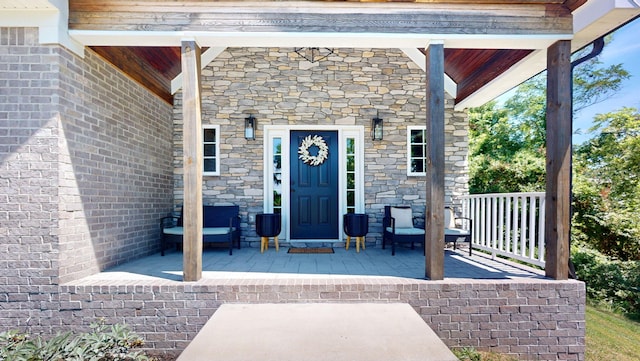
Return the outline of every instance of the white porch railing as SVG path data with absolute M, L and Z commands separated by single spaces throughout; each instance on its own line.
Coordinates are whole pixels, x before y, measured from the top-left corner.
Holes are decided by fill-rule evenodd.
M 519 260 L 526 263 L 544 267 L 545 245 L 545 192 L 540 192 L 523 193 L 476 194 L 461 197 L 462 201 L 462 215 L 473 220 L 472 242 L 474 248 L 489 252 L 494 256 L 499 255 Z

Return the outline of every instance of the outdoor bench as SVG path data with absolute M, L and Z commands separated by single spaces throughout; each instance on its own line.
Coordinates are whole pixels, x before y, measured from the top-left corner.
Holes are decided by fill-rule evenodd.
M 227 243 L 229 246 L 229 255 L 232 255 L 232 250 L 234 243 L 240 250 L 240 225 L 239 206 L 233 205 L 218 206 L 206 205 L 203 208 L 203 228 L 202 230 L 203 244 L 214 243 Z M 179 218 L 172 215 L 161 218 L 160 222 L 161 232 L 161 255 L 164 256 L 165 249 L 171 244 L 176 244 L 176 248 L 183 243 L 183 211 L 181 209 Z

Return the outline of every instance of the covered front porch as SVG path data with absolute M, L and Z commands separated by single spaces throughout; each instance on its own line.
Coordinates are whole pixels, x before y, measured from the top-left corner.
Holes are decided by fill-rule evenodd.
M 332 248 L 335 253 L 296 254 L 288 253 L 289 247 L 282 247 L 278 253 L 272 247 L 264 253 L 260 253 L 256 248 L 244 248 L 234 251 L 233 256 L 227 256 L 225 249 L 207 249 L 203 251 L 202 280 L 243 280 L 258 279 L 262 280 L 305 279 L 363 279 L 389 278 L 424 279 L 424 255 L 420 246 L 413 250 L 408 247 L 399 247 L 395 256 L 391 256 L 390 250 L 377 247 L 370 247 L 357 253 L 354 248 L 347 250 L 341 245 Z M 445 280 L 460 279 L 487 280 L 544 280 L 544 271 L 478 252 L 470 257 L 465 249 L 454 251 L 448 248 L 445 252 Z M 82 284 L 110 284 L 125 281 L 182 281 L 183 257 L 181 251 L 168 252 L 163 258 L 156 254 L 106 270 L 78 281 Z
M 289 254 L 284 246 L 277 252 L 272 248 L 262 254 L 254 248 L 242 248 L 229 257 L 225 249 L 210 249 L 203 252 L 202 278 L 196 282 L 182 282 L 182 252 L 171 252 L 164 257 L 156 254 L 60 286 L 61 314 L 68 324 L 88 324 L 97 317 L 107 317 L 112 321 L 136 325 L 135 329 L 146 341 L 146 347 L 157 351 L 177 354 L 184 349 L 216 311 L 224 304 L 306 304 L 312 303 L 353 304 L 405 303 L 411 306 L 449 348 L 471 347 L 514 355 L 522 359 L 572 359 L 583 354 L 585 292 L 583 283 L 575 280 L 559 281 L 544 277 L 544 272 L 477 252 L 469 256 L 465 249 L 457 251 L 445 250 L 443 280 L 427 280 L 423 279 L 425 258 L 422 249 L 399 248 L 395 256 L 390 256 L 390 250 L 373 247 L 357 252 L 335 245 L 333 254 Z M 286 347 L 288 340 L 284 339 L 279 347 Z
M 522 359 L 581 360 L 584 356 L 584 283 L 568 279 L 571 126 L 570 54 L 608 31 L 600 27 L 625 16 L 599 6 L 603 1 L 445 1 L 397 3 L 144 1 L 131 4 L 116 0 L 96 3 L 85 1 L 49 1 L 3 13 L 7 54 L 26 54 L 2 58 L 7 79 L 33 79 L 35 72 L 44 82 L 7 82 L 15 94 L 34 92 L 34 96 L 8 97 L 8 108 L 17 130 L 1 158 L 21 196 L 11 198 L 3 230 L 9 237 L 4 268 L 8 275 L 6 325 L 47 333 L 86 327 L 98 318 L 129 325 L 147 341 L 147 348 L 170 352 L 183 350 L 221 305 L 231 303 L 408 303 L 450 347 L 476 347 L 516 355 Z M 443 207 L 464 195 L 466 178 L 466 107 L 479 106 L 546 67 L 549 71 L 548 102 L 548 180 L 544 227 L 546 273 L 482 256 L 443 252 Z M 354 185 L 365 187 L 361 191 L 341 185 L 342 199 L 355 201 L 333 209 L 338 216 L 349 210 L 372 215 L 372 236 L 381 231 L 382 205 L 409 204 L 425 218 L 427 251 L 402 249 L 395 256 L 374 246 L 355 254 L 334 244 L 335 254 L 259 253 L 256 247 L 239 250 L 231 257 L 224 251 L 201 250 L 202 203 L 232 203 L 240 207 L 245 245 L 259 239 L 253 232 L 256 214 L 283 207 L 265 185 L 280 173 L 268 169 L 289 145 L 289 159 L 298 159 L 298 144 L 285 138 L 298 130 L 353 132 L 331 151 L 346 166 L 354 157 Z M 158 220 L 180 206 L 186 213 L 184 251 L 160 258 Z M 299 57 L 297 48 L 331 47 L 335 55 L 316 65 Z M 503 246 L 516 236 L 491 239 L 500 251 L 541 256 L 540 247 Z M 384 118 L 383 138 L 366 137 L 378 117 Z M 40 97 L 36 90 L 56 78 Z M 410 153 L 416 144 L 418 158 L 412 163 Z M 254 118 L 253 127 L 245 127 L 245 121 Z M 347 176 L 335 182 L 350 185 Z M 346 144 L 356 142 L 354 153 Z M 413 164 L 425 165 L 416 173 Z

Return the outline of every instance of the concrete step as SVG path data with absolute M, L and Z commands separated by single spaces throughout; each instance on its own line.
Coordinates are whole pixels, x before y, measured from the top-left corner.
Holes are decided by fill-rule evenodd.
M 341 304 L 325 303 L 309 303 L 305 304 L 225 304 L 220 307 L 179 357 L 178 361 L 340 361 L 348 360 L 369 361 L 457 361 L 455 356 L 415 311 L 409 304 L 384 304 L 362 303 Z

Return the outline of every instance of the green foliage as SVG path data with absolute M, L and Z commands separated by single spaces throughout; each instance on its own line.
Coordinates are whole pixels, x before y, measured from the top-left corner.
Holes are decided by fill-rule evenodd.
M 625 108 L 616 112 L 598 115 L 594 121 L 595 125 L 590 131 L 595 134 L 593 138 L 577 148 L 574 153 L 573 205 L 572 236 L 576 243 L 587 244 L 612 257 L 622 260 L 640 260 L 640 199 L 640 116 L 637 110 L 632 108 Z M 470 179 L 469 184 L 471 193 L 495 193 L 541 191 L 545 189 L 546 164 L 545 160 L 546 134 L 546 73 L 541 73 L 519 86 L 512 97 L 506 100 L 501 108 L 495 101 L 470 111 Z M 623 81 L 629 78 L 629 73 L 619 65 L 604 67 L 596 58 L 590 60 L 575 68 L 573 80 L 574 111 L 578 111 L 613 96 L 620 88 Z
M 544 157 L 540 157 L 537 153 L 524 149 L 515 153 L 512 159 L 508 160 L 497 159 L 484 155 L 478 155 L 470 165 L 470 178 L 469 185 L 471 193 L 490 193 L 523 192 L 544 191 L 545 187 L 545 175 L 546 173 Z
M 624 108 L 616 112 L 598 115 L 595 120 L 595 125 L 591 131 L 597 133 L 594 137 L 576 149 L 574 164 L 574 226 L 577 239 L 590 244 L 603 253 L 622 260 L 640 260 L 640 215 L 637 211 L 640 206 L 640 114 L 635 108 Z
M 572 258 L 578 279 L 583 280 L 586 285 L 587 296 L 590 302 L 613 311 L 631 314 L 640 314 L 640 261 L 619 261 L 610 259 L 598 251 L 582 247 L 573 247 Z
M 453 349 L 452 351 L 456 357 L 458 357 L 460 361 L 517 361 L 517 360 L 509 356 L 492 352 L 488 352 L 478 351 L 471 347 L 465 347 L 463 348 Z
M 91 325 L 92 331 L 84 334 L 75 335 L 70 332 L 59 334 L 47 340 L 37 337 L 33 339 L 26 334 L 10 331 L 0 333 L 0 361 L 137 361 L 150 360 L 141 352 L 132 350 L 142 346 L 143 342 L 138 336 L 130 331 L 126 326 L 120 325 L 106 326 L 102 321 Z
M 461 361 L 481 361 L 481 356 L 479 352 L 472 348 L 464 347 L 465 348 L 458 349 L 454 349 L 453 352 L 457 358 L 458 357 Z
M 544 149 L 546 137 L 546 72 L 532 78 L 518 87 L 515 94 L 505 102 L 505 108 L 510 118 L 514 120 L 514 128 L 512 131 L 519 133 L 522 140 L 522 147 L 532 149 Z
M 622 67 L 622 64 L 615 64 L 605 68 L 601 67 L 602 64 L 596 57 L 582 65 L 574 68 L 573 85 L 573 93 L 574 111 L 579 111 L 585 108 L 599 103 L 611 97 L 621 89 L 623 81 L 630 78 L 630 74 Z
M 517 124 L 510 123 L 506 109 L 497 109 L 494 101 L 483 106 L 470 110 L 470 160 L 470 193 L 494 193 L 539 191 L 544 189 L 546 169 L 543 149 L 535 149 L 527 146 L 524 133 L 516 130 Z
M 510 123 L 506 110 L 502 108 L 497 108 L 496 102 L 492 101 L 480 107 L 469 109 L 470 134 L 472 141 L 470 145 L 470 150 L 471 154 L 490 154 L 501 159 L 509 159 L 513 153 L 522 148 L 522 142 L 518 133 L 513 131 L 514 125 Z
M 545 190 L 546 106 L 546 73 L 543 72 L 519 86 L 511 97 L 505 101 L 501 108 L 495 101 L 469 111 L 470 127 L 470 193 L 497 193 Z M 595 57 L 574 69 L 574 111 L 578 111 L 613 96 L 620 88 L 624 80 L 630 77 L 629 73 L 619 65 L 604 67 Z

